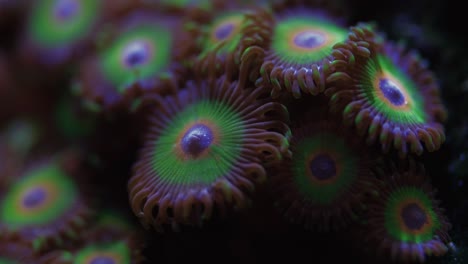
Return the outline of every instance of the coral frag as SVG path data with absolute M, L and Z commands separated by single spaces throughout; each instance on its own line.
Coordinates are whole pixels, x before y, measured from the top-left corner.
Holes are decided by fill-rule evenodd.
M 242 1 L 50 0 L 0 2 L 0 263 L 145 263 L 179 261 L 186 258 L 197 261 L 223 258 L 235 263 L 282 257 L 314 257 L 310 262 L 355 260 L 361 263 L 463 263 L 458 245 L 467 241 L 453 233 L 464 229 L 451 215 L 461 211 L 453 206 L 447 207 L 450 183 L 462 202 L 467 200 L 457 190 L 463 187 L 464 155 L 450 165 L 454 175 L 448 174 L 448 160 L 467 145 L 463 125 L 450 110 L 461 108 L 445 102 L 447 80 L 431 63 L 442 43 L 416 34 L 405 44 L 405 31 L 395 33 L 394 27 L 402 26 L 398 16 L 388 22 L 379 19 L 380 10 L 399 3 L 367 4 L 375 10 L 367 14 L 357 1 L 290 0 Z M 432 28 L 422 23 L 414 33 Z M 332 246 L 334 254 L 326 253 Z

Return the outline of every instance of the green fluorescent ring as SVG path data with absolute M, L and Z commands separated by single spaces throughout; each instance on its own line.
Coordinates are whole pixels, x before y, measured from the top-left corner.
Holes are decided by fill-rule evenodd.
M 76 187 L 69 177 L 55 164 L 47 164 L 28 172 L 13 185 L 9 191 L 3 198 L 0 205 L 0 221 L 15 229 L 33 225 L 42 225 L 47 224 L 59 218 L 70 208 L 77 197 L 77 192 Z
M 32 10 L 30 25 L 29 25 L 32 37 L 39 44 L 49 48 L 54 48 L 70 44 L 79 40 L 86 36 L 91 30 L 99 15 L 100 1 L 92 0 L 38 0 L 36 5 Z
M 154 76 L 158 76 L 164 73 L 170 62 L 171 58 L 173 39 L 172 33 L 166 28 L 161 25 L 148 23 L 149 24 L 141 24 L 125 32 L 121 35 L 106 49 L 100 55 L 100 66 L 105 77 L 110 83 L 114 85 L 119 92 L 123 92 L 126 87 L 140 80 Z

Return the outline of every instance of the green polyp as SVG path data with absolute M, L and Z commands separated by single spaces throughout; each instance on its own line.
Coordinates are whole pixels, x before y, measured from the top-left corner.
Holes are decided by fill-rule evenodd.
M 289 64 L 308 65 L 319 62 L 323 59 L 332 54 L 332 50 L 334 45 L 339 42 L 345 41 L 348 33 L 346 29 L 339 26 L 329 21 L 319 18 L 315 18 L 311 15 L 306 17 L 302 16 L 289 17 L 286 19 L 279 21 L 275 26 L 272 38 L 271 48 L 273 52 L 280 61 Z M 314 30 L 319 30 L 321 32 L 326 34 L 327 44 L 315 50 L 311 51 L 297 49 L 295 50 L 288 37 L 291 32 L 302 28 Z
M 434 210 L 432 201 L 428 195 L 422 190 L 412 186 L 404 186 L 392 192 L 386 204 L 384 213 L 385 217 L 385 228 L 389 235 L 398 241 L 414 243 L 423 243 L 432 240 L 434 236 L 435 230 L 439 229 L 441 224 L 437 215 Z M 423 206 L 428 218 L 432 220 L 432 226 L 429 227 L 428 231 L 420 234 L 409 234 L 400 228 L 399 218 L 400 214 L 399 205 L 409 199 L 413 200 L 414 199 L 420 202 Z
M 161 3 L 171 6 L 179 8 L 183 8 L 194 7 L 204 10 L 208 10 L 212 8 L 212 1 L 208 0 L 162 0 Z
M 5 258 L 0 258 L 0 264 L 14 264 L 18 262 L 15 262 L 9 259 Z
M 10 147 L 17 153 L 21 156 L 26 156 L 31 150 L 34 146 L 39 141 L 40 135 L 40 128 L 38 124 L 32 120 L 17 120 L 10 124 L 9 124 L 5 132 L 7 141 Z
M 365 96 L 370 104 L 379 112 L 383 114 L 388 119 L 399 124 L 421 124 L 427 122 L 427 115 L 424 108 L 424 100 L 420 92 L 417 87 L 417 84 L 409 78 L 407 73 L 403 72 L 391 59 L 386 56 L 381 55 L 377 55 L 375 59 L 371 59 L 365 66 L 365 71 L 359 80 Z M 381 100 L 378 96 L 373 81 L 380 72 L 388 73 L 397 78 L 404 87 L 408 95 L 412 105 L 410 110 L 402 110 L 394 109 L 386 102 Z
M 91 264 L 86 260 L 92 260 L 92 257 L 105 256 L 111 255 L 115 257 L 115 264 L 127 264 L 131 263 L 131 249 L 129 249 L 128 244 L 124 241 L 116 241 L 114 242 L 102 243 L 98 243 L 92 244 L 82 249 L 75 254 L 75 259 L 73 263 L 76 264 Z
M 297 142 L 292 165 L 293 181 L 301 194 L 307 199 L 315 203 L 323 205 L 328 205 L 334 202 L 354 181 L 358 172 L 357 169 L 357 156 L 347 146 L 343 138 L 331 134 L 319 133 L 302 139 Z M 318 185 L 313 185 L 309 177 L 308 171 L 309 167 L 308 158 L 311 153 L 335 153 L 337 167 L 341 169 L 337 171 L 338 175 L 335 176 L 336 181 L 330 184 Z
M 173 42 L 173 37 L 170 29 L 161 25 L 148 23 L 142 24 L 127 31 L 121 35 L 106 49 L 100 55 L 100 65 L 106 80 L 116 87 L 117 91 L 123 93 L 127 87 L 136 82 L 153 76 L 158 77 L 164 75 L 166 69 L 170 62 Z M 122 59 L 122 55 L 127 45 L 135 41 L 144 41 L 152 45 L 152 56 L 146 63 L 130 68 L 123 64 Z
M 202 100 L 187 106 L 184 110 L 178 113 L 167 126 L 155 144 L 151 166 L 156 176 L 164 182 L 174 185 L 181 186 L 188 186 L 200 184 L 209 184 L 227 175 L 233 167 L 241 152 L 244 133 L 244 124 L 242 119 L 236 111 L 229 106 L 217 101 Z M 186 129 L 186 125 L 194 123 L 206 120 L 217 126 L 217 130 L 215 134 L 216 140 L 209 147 L 207 155 L 196 159 L 181 160 L 175 153 L 175 148 L 178 143 L 178 135 Z
M 83 100 L 83 105 L 84 109 L 92 113 L 98 113 L 102 111 L 102 107 L 96 102 L 89 100 Z
M 212 37 L 213 30 L 217 29 L 217 26 L 225 21 L 232 19 L 236 19 L 237 18 L 243 20 L 244 18 L 244 13 L 230 12 L 217 17 L 211 24 L 207 33 L 203 40 L 201 57 L 205 57 L 209 53 L 215 50 L 221 54 L 231 53 L 234 52 L 239 45 L 241 40 L 242 34 L 238 33 L 231 36 L 231 38 L 226 39 L 223 41 L 213 42 Z M 239 27 L 242 28 L 244 24 L 240 24 Z M 220 44 L 224 45 L 218 49 Z
M 37 5 L 32 10 L 30 25 L 31 35 L 37 43 L 43 46 L 51 48 L 57 47 L 69 44 L 84 38 L 90 31 L 97 18 L 100 7 L 100 1 L 92 0 L 77 0 L 79 5 L 79 12 L 69 21 L 58 21 L 54 15 L 54 6 L 58 0 L 44 0 L 38 1 Z
M 131 226 L 127 220 L 126 222 L 127 219 L 121 215 L 111 211 L 105 211 L 101 213 L 100 213 L 97 219 L 97 225 L 108 228 L 110 227 L 119 229 L 120 230 L 131 230 Z
M 1 202 L 0 207 L 0 221 L 14 229 L 26 226 L 46 224 L 62 216 L 71 206 L 76 198 L 77 194 L 76 187 L 67 174 L 54 163 L 49 163 L 29 171 L 18 181 L 14 184 Z M 24 190 L 42 183 L 47 183 L 55 186 L 58 191 L 57 199 L 54 200 L 40 212 L 34 215 L 23 215 L 18 209 L 21 205 L 23 198 L 21 195 Z
M 130 107 L 130 112 L 136 112 L 142 104 L 143 100 L 141 98 L 137 98 L 133 100 Z
M 44 243 L 44 239 L 43 237 L 39 237 L 35 239 L 32 242 L 32 246 L 34 250 L 35 251 L 39 251 L 42 246 Z
M 90 134 L 94 127 L 96 122 L 95 118 L 90 117 L 80 118 L 73 112 L 71 99 L 70 101 L 65 98 L 58 103 L 55 113 L 55 119 L 57 126 L 65 137 L 70 138 L 76 138 L 85 136 Z

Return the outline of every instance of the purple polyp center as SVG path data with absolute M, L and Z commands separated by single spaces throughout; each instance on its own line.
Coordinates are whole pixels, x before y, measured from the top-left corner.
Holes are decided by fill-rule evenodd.
M 125 48 L 124 53 L 124 62 L 127 67 L 132 68 L 140 66 L 146 63 L 149 57 L 149 50 L 146 44 L 140 41 L 136 41 L 131 43 Z
M 226 23 L 217 28 L 215 32 L 215 35 L 218 40 L 223 40 L 229 36 L 232 32 L 235 26 L 234 24 L 230 23 Z
M 55 7 L 54 12 L 56 18 L 61 21 L 65 21 L 72 18 L 77 14 L 79 9 L 79 5 L 77 1 L 73 0 L 58 0 Z
M 99 256 L 95 258 L 89 263 L 92 264 L 115 264 L 115 262 L 112 258 L 104 256 Z
M 196 124 L 189 129 L 185 134 L 182 139 L 181 144 L 182 149 L 185 153 L 194 157 L 198 156 L 200 154 L 208 148 L 209 148 L 214 138 L 213 132 L 208 126 L 201 124 Z
M 389 100 L 390 103 L 396 106 L 400 106 L 404 104 L 405 104 L 405 98 L 398 86 L 394 83 L 387 79 L 380 79 L 379 83 L 379 87 L 383 94 L 385 98 Z
M 299 47 L 307 49 L 311 49 L 321 45 L 323 44 L 325 40 L 323 36 L 322 35 L 315 32 L 309 31 L 305 31 L 307 32 L 302 32 L 296 35 L 294 39 L 294 44 Z
M 335 176 L 336 174 L 336 166 L 335 162 L 329 155 L 325 154 L 321 154 L 317 156 L 311 161 L 310 160 L 309 166 L 310 170 L 315 177 L 320 180 L 326 180 L 331 178 Z
M 418 230 L 422 228 L 427 222 L 427 216 L 425 212 L 418 204 L 414 203 L 410 203 L 403 208 L 401 212 L 401 216 L 407 228 L 411 229 L 412 230 Z
M 23 205 L 28 208 L 33 208 L 38 206 L 44 202 L 47 194 L 45 190 L 43 188 L 37 187 L 27 192 L 23 199 Z

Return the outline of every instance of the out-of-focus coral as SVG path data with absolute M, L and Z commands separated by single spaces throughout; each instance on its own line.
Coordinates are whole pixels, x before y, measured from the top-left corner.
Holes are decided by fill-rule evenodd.
M 31 247 L 37 252 L 48 250 L 52 247 L 61 245 L 65 240 L 76 239 L 79 233 L 84 229 L 91 214 L 91 209 L 82 193 L 77 180 L 72 177 L 80 177 L 80 170 L 76 166 L 80 164 L 74 160 L 76 156 L 63 153 L 55 156 L 41 160 L 29 161 L 31 165 L 27 166 L 7 183 L 7 189 L 0 197 L 0 237 L 8 241 L 24 243 Z

